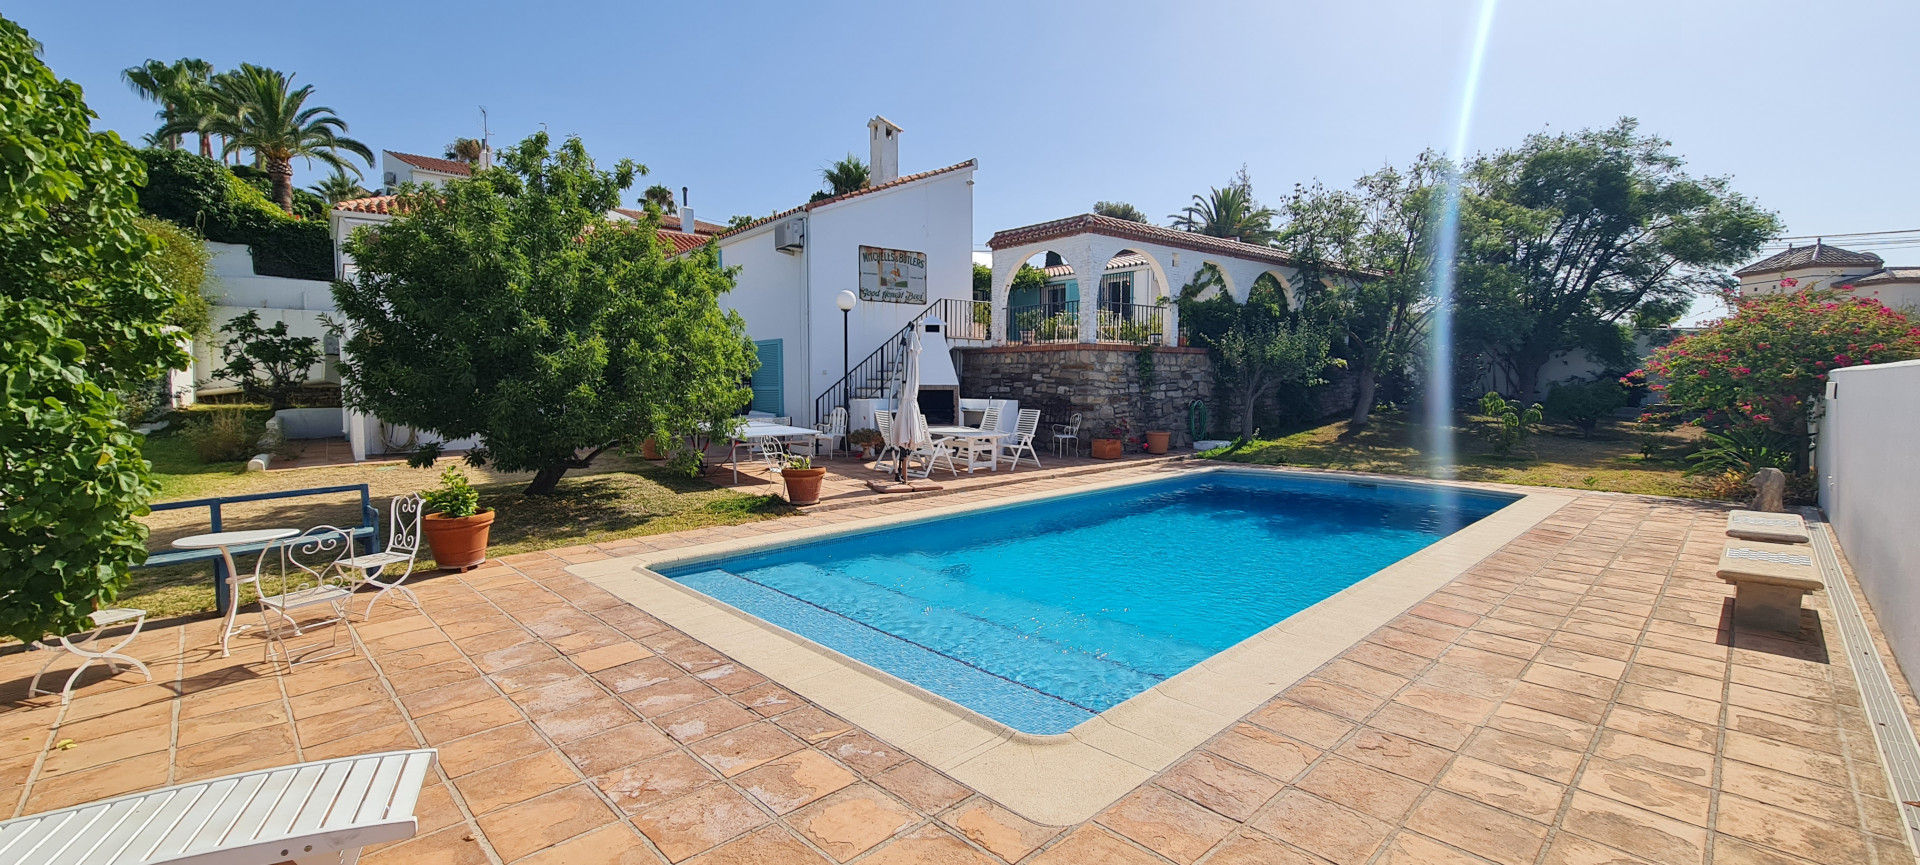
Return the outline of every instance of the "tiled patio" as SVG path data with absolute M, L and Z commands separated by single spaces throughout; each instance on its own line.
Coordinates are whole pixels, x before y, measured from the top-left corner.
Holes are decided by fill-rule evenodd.
M 942 469 L 926 480 L 916 479 L 916 483 L 930 483 L 942 488 L 938 491 L 881 494 L 870 487 L 869 481 L 890 482 L 894 475 L 873 469 L 875 462 L 846 455 L 814 460 L 813 466 L 826 469 L 819 504 L 805 509 L 809 511 L 833 510 L 874 503 L 883 498 L 894 502 L 1017 484 L 1043 479 L 1086 476 L 1149 463 L 1183 459 L 1192 451 L 1156 456 L 1141 452 L 1129 453 L 1117 460 L 1097 460 L 1085 455 L 1057 456 L 1050 450 L 1042 450 L 1038 468 L 1024 456 L 1019 466 L 1003 463 L 998 469 L 950 472 Z M 750 493 L 785 496 L 779 476 L 763 465 L 743 459 L 736 479 L 732 464 L 723 462 L 725 454 L 715 454 L 705 471 L 704 479 L 713 484 Z
M 68 705 L 19 699 L 41 655 L 0 655 L 0 813 L 26 813 L 242 769 L 423 744 L 441 749 L 436 773 L 421 801 L 419 837 L 374 852 L 365 862 L 1128 863 L 1880 863 L 1913 861 L 1824 598 L 1797 643 L 1728 632 L 1725 587 L 1711 576 L 1721 541 L 1722 510 L 1687 502 L 1588 493 L 1085 824 L 1056 828 L 1026 821 L 565 571 L 569 563 L 914 509 L 914 502 L 890 501 L 759 524 L 514 556 L 463 576 L 440 576 L 418 584 L 428 614 L 383 604 L 372 623 L 351 625 L 364 653 L 275 676 L 252 641 L 221 660 L 210 620 L 153 629 L 133 649 L 154 664 L 156 683 L 91 680 Z M 942 504 L 1080 483 L 1067 477 L 953 493 Z

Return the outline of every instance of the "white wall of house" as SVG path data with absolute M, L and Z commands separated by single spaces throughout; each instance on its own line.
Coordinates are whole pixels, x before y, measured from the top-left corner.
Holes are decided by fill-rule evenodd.
M 1913 433 L 1920 428 L 1920 360 L 1897 363 L 1850 367 L 1833 371 L 1829 381 L 1829 395 L 1819 427 L 1816 452 L 1820 502 L 1897 658 L 1905 670 L 1920 670 L 1920 571 L 1920 534 L 1914 531 L 1916 514 L 1920 512 L 1920 460 L 1914 460 Z
M 1873 267 L 1841 267 L 1815 266 L 1762 274 L 1752 274 L 1741 278 L 1738 292 L 1742 297 L 1837 288 L 1879 270 Z M 1853 292 L 1856 296 L 1873 298 L 1890 308 L 1913 314 L 1920 314 L 1920 281 L 1895 281 L 1856 287 Z M 1787 278 L 1795 281 L 1793 286 L 1782 285 Z
M 800 423 L 813 423 L 813 400 L 843 376 L 842 316 L 835 303 L 840 290 L 859 290 L 860 246 L 917 251 L 927 255 L 927 303 L 946 298 L 971 299 L 972 167 L 825 205 L 793 216 L 807 222 L 805 248 L 796 256 L 774 250 L 775 222 L 720 240 L 722 265 L 740 268 L 736 288 L 721 300 L 745 319 L 749 336 L 756 341 L 782 339 L 785 412 Z M 857 364 L 924 310 L 926 305 L 861 301 L 846 318 L 848 361 Z
M 437 186 L 462 176 L 422 168 L 395 157 L 391 152 L 383 151 L 381 162 L 381 186 L 391 189 L 403 183 L 423 183 Z
M 210 260 L 202 290 L 211 305 L 212 340 L 196 340 L 192 347 L 193 366 L 191 370 L 199 395 L 229 392 L 237 388 L 234 382 L 212 374 L 222 363 L 220 346 L 226 341 L 218 328 L 249 311 L 257 312 L 263 329 L 285 320 L 292 335 L 319 338 L 326 357 L 308 370 L 309 382 L 339 382 L 332 362 L 337 354 L 337 342 L 327 334 L 323 318 L 335 310 L 329 282 L 255 275 L 251 253 L 247 245 L 207 242 Z

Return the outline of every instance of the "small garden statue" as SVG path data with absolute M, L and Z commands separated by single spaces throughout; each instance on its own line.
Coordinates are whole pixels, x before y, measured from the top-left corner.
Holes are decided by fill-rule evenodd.
M 1752 510 L 1773 513 L 1785 512 L 1784 495 L 1786 484 L 1786 477 L 1779 468 L 1761 468 L 1755 473 L 1750 481 L 1756 492 L 1750 506 Z

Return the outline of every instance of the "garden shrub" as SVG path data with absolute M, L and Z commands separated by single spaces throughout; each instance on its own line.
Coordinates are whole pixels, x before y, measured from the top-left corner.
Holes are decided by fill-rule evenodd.
M 198 457 L 205 463 L 227 462 L 245 460 L 256 454 L 256 447 L 265 429 L 263 421 L 240 408 L 221 408 L 210 412 L 200 412 L 204 417 L 188 421 L 180 434 L 187 439 Z
M 1553 383 L 1543 404 L 1543 411 L 1547 418 L 1572 424 L 1582 430 L 1584 435 L 1591 435 L 1601 421 L 1617 409 L 1629 404 L 1631 396 L 1627 386 L 1616 379 L 1604 377 L 1596 380 Z
M 140 207 L 148 213 L 201 232 L 208 241 L 249 245 L 253 256 L 254 271 L 259 275 L 330 281 L 333 277 L 332 237 L 324 218 L 302 219 L 285 214 L 266 194 L 216 161 L 182 150 L 146 149 L 137 152 L 149 171 L 146 184 L 139 191 Z
M 1497 455 L 1506 456 L 1532 432 L 1532 427 L 1543 420 L 1542 407 L 1538 404 L 1524 407 L 1518 400 L 1507 400 L 1496 391 L 1489 391 L 1480 400 L 1481 413 L 1493 421 L 1484 431 L 1490 446 Z

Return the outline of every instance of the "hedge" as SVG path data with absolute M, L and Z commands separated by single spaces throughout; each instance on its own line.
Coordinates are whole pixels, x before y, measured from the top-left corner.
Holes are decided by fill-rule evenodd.
M 183 150 L 145 149 L 136 152 L 147 167 L 147 182 L 139 191 L 139 207 L 151 214 L 199 231 L 209 241 L 249 245 L 256 275 L 327 281 L 334 277 L 332 238 L 326 222 L 288 216 L 260 190 L 218 162 Z

